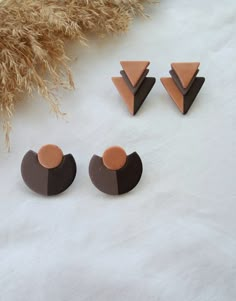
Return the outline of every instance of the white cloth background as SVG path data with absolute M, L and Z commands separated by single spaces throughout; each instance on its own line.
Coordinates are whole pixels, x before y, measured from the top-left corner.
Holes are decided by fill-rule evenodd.
M 17 105 L 12 134 L 12 150 L 10 154 L 5 153 L 1 144 L 0 165 L 0 301 L 85 301 L 128 300 L 183 301 L 236 301 L 236 170 L 235 154 L 236 72 L 235 68 L 236 52 L 235 47 L 236 1 L 190 0 L 163 0 L 160 5 L 150 7 L 151 20 L 137 19 L 128 34 L 100 41 L 92 40 L 88 49 L 80 47 L 78 43 L 68 44 L 68 52 L 72 59 L 72 69 L 76 84 L 76 91 L 58 91 L 63 111 L 68 112 L 67 121 L 57 120 L 53 114 L 49 114 L 47 105 L 37 96 Z M 72 153 L 78 164 L 78 174 L 74 183 L 65 193 L 56 197 L 46 198 L 35 194 L 26 187 L 21 179 L 20 166 L 23 155 L 30 149 L 37 151 L 42 144 L 57 143 L 65 153 Z M 114 144 L 123 146 L 130 153 L 137 150 L 143 160 L 144 170 L 142 180 L 130 194 L 112 198 L 99 192 L 91 183 L 88 174 L 88 163 L 93 154 L 101 155 L 105 148 Z M 131 117 L 111 81 L 111 77 L 120 75 L 119 60 L 151 60 L 150 75 L 157 77 L 157 84 L 136 116 Z M 201 61 L 199 76 L 206 76 L 206 82 L 187 116 L 182 116 L 158 80 L 162 76 L 167 76 L 172 61 Z

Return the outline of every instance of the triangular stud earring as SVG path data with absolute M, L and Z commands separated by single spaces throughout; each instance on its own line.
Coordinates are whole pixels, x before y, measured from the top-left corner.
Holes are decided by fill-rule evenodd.
M 121 61 L 120 63 L 123 69 L 120 72 L 122 77 L 113 77 L 112 80 L 117 89 L 127 106 L 129 111 L 134 116 L 140 108 L 155 84 L 156 79 L 153 77 L 146 77 L 149 71 L 147 68 L 151 62 L 145 61 Z
M 172 69 L 169 72 L 172 77 L 161 77 L 161 81 L 166 90 L 179 109 L 183 114 L 186 114 L 190 108 L 202 87 L 205 81 L 205 77 L 196 77 L 199 71 L 199 67 L 200 63 L 196 62 L 191 63 L 172 63 L 171 66 Z

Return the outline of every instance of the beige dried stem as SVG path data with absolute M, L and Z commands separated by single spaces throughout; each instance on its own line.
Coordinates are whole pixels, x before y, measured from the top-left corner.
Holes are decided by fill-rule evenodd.
M 6 142 L 8 147 L 10 146 L 9 135 L 11 128 L 11 118 L 14 112 L 15 105 L 18 100 L 17 95 L 23 92 L 30 94 L 35 90 L 45 98 L 49 103 L 53 111 L 58 115 L 62 114 L 60 110 L 57 98 L 54 96 L 52 87 L 59 86 L 70 88 L 74 87 L 71 72 L 67 64 L 68 60 L 66 55 L 64 46 L 65 40 L 79 40 L 82 44 L 86 44 L 86 34 L 91 33 L 101 35 L 124 32 L 128 30 L 129 25 L 135 15 L 144 14 L 144 2 L 150 2 L 143 0 L 92 0 L 0 0 L 0 117 L 4 129 Z M 44 78 L 47 73 L 47 80 Z

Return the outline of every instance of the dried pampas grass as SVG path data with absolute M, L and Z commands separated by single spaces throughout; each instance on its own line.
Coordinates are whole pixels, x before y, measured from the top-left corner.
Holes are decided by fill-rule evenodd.
M 65 53 L 64 46 L 65 40 L 78 39 L 82 44 L 86 44 L 86 34 L 91 33 L 102 35 L 127 31 L 129 25 L 133 17 L 138 14 L 143 14 L 144 9 L 143 4 L 149 1 L 141 0 L 90 0 L 1 0 L 0 5 L 0 113 L 0 117 L 4 128 L 7 145 L 9 146 L 9 134 L 11 127 L 10 121 L 14 111 L 15 105 L 18 100 L 17 94 L 24 92 L 31 94 L 35 89 L 48 101 L 52 109 L 57 115 L 61 114 L 58 102 L 53 92 L 53 87 L 57 86 L 62 86 L 66 88 L 73 88 L 74 84 L 70 70 L 67 64 L 68 59 Z M 47 81 L 45 76 L 47 73 Z

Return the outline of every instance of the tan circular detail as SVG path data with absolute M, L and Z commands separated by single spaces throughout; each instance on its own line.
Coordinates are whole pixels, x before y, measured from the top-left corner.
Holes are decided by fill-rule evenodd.
M 57 146 L 55 145 L 49 144 L 42 147 L 41 148 L 38 153 L 38 159 L 40 164 L 44 167 L 50 169 L 58 167 L 62 161 L 63 157 L 63 153 L 61 149 Z
M 104 152 L 103 157 L 103 163 L 108 169 L 113 170 L 118 170 L 124 166 L 126 162 L 127 158 L 126 152 L 120 147 L 118 146 L 114 146 L 109 148 Z

